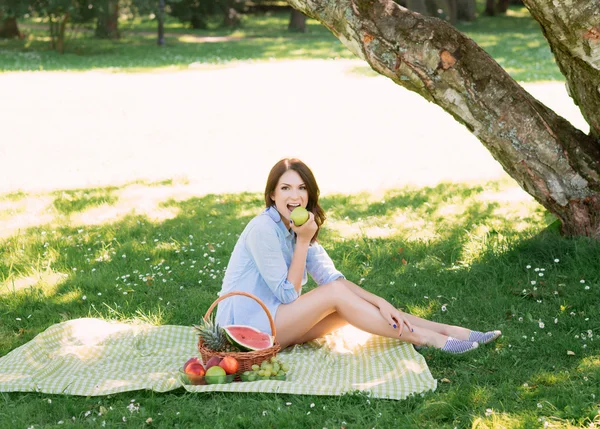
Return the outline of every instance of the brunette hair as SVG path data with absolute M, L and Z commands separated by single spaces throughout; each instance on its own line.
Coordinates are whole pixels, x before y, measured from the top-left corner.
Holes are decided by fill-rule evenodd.
M 299 174 L 305 184 L 308 194 L 308 201 L 306 209 L 314 214 L 315 221 L 318 227 L 316 232 L 311 241 L 312 242 L 316 240 L 321 226 L 324 222 L 326 217 L 323 209 L 319 204 L 319 199 L 320 191 L 314 175 L 308 166 L 303 162 L 296 158 L 284 158 L 277 162 L 272 168 L 268 176 L 264 194 L 266 207 L 270 207 L 274 204 L 271 195 L 274 192 L 281 177 L 286 171 L 293 170 Z

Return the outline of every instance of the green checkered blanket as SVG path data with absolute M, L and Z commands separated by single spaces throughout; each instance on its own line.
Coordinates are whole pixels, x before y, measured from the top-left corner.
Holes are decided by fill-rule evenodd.
M 286 381 L 267 380 L 216 385 L 194 386 L 183 385 L 178 371 L 189 357 L 198 356 L 197 337 L 192 327 L 171 325 L 159 326 L 106 321 L 89 317 L 53 325 L 30 341 L 0 358 L 0 392 L 18 391 L 93 396 L 144 389 L 164 392 L 182 387 L 192 392 L 228 391 L 243 392 L 269 392 L 317 395 L 339 395 L 350 392 L 363 391 L 376 398 L 403 399 L 410 395 L 435 390 L 436 384 L 422 356 L 410 345 L 382 337 L 368 335 L 351 327 L 342 329 L 312 342 L 287 348 L 279 354 L 280 359 L 291 367 Z

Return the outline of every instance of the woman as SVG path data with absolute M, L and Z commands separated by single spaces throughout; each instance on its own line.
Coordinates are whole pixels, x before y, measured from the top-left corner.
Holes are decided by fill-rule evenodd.
M 428 321 L 401 311 L 382 298 L 370 293 L 348 280 L 337 270 L 327 253 L 317 241 L 319 230 L 325 219 L 325 214 L 319 203 L 319 189 L 312 171 L 299 159 L 282 159 L 271 169 L 265 188 L 266 211 L 249 222 L 236 244 L 225 274 L 221 295 L 234 291 L 246 291 L 260 298 L 274 317 L 277 339 L 283 348 L 317 338 L 349 324 L 369 333 L 398 339 L 420 346 L 429 346 L 451 353 L 463 353 L 477 348 L 479 344 L 489 343 L 501 335 L 501 331 L 479 332 L 460 327 Z M 267 315 L 256 302 L 244 296 L 231 296 L 219 303 L 216 320 L 221 326 L 236 324 L 250 325 L 264 332 L 271 332 Z M 300 226 L 295 225 L 291 219 L 291 212 L 298 206 L 306 207 L 310 219 Z M 320 286 L 302 295 L 302 286 L 307 282 L 307 271 Z

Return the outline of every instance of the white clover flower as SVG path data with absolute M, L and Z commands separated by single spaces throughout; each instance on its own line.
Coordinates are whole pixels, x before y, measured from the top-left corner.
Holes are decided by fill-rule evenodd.
M 526 268 L 526 269 L 530 269 L 531 267 L 531 265 L 527 265 Z
M 559 261 L 559 259 L 557 258 L 553 260 L 555 261 L 553 262 L 558 263 Z
M 583 283 L 581 284 L 585 283 L 585 280 L 581 279 L 583 280 L 580 280 L 580 283 Z
M 545 324 L 544 323 L 540 321 L 538 325 L 540 329 L 544 329 L 545 328 Z

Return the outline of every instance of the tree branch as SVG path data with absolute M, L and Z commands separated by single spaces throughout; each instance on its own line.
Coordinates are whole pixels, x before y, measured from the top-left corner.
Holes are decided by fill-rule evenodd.
M 374 70 L 439 105 L 475 134 L 510 175 L 541 203 L 553 212 L 568 205 L 571 200 L 586 198 L 591 190 L 600 191 L 600 149 L 593 138 L 588 137 L 529 94 L 516 82 L 484 51 L 469 38 L 442 20 L 421 15 L 406 9 L 389 0 L 288 0 L 292 6 L 323 23 L 355 54 L 369 63 Z

